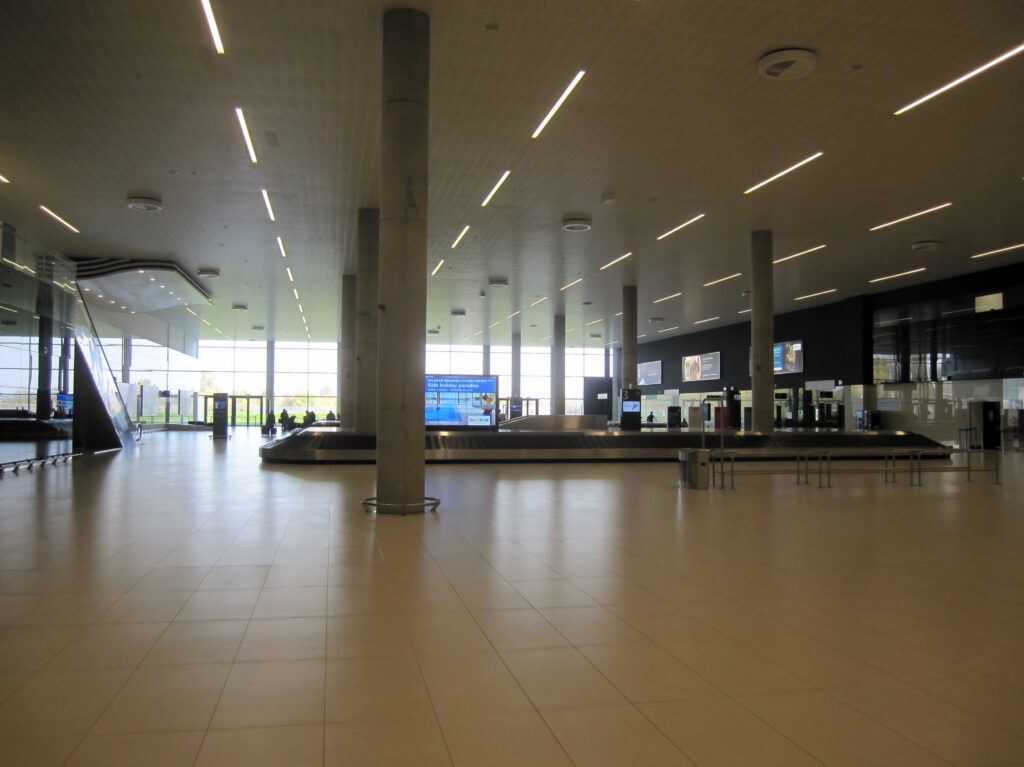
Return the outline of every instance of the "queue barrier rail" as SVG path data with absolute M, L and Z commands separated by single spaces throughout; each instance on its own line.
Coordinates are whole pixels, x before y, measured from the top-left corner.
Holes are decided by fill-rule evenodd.
M 22 459 L 0 463 L 0 479 L 2 479 L 8 470 L 15 474 L 19 474 L 21 469 L 26 469 L 31 472 L 37 467 L 44 466 L 47 464 L 55 465 L 59 462 L 66 463 L 73 459 L 82 455 L 81 451 L 55 454 L 41 458 Z

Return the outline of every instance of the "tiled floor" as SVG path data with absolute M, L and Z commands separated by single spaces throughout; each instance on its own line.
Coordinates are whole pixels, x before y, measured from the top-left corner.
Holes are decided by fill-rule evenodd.
M 262 766 L 267 765 L 698 765 L 702 767 L 940 765 L 1007 767 L 1024 762 L 1024 460 L 1018 453 L 1003 457 L 1004 484 L 996 487 L 989 476 L 926 475 L 924 488 L 884 483 L 880 475 L 839 475 L 832 490 L 795 485 L 791 476 L 740 477 L 737 490 L 679 491 L 672 464 L 431 466 L 428 491 L 444 500 L 438 515 L 374 519 L 357 502 L 372 490 L 372 466 L 260 466 L 255 435 L 239 432 L 228 445 L 194 434 L 149 434 L 136 452 L 91 458 L 0 480 L 0 765 Z

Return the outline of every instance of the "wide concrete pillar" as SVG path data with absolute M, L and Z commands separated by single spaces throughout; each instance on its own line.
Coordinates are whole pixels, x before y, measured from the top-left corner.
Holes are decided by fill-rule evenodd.
M 485 343 L 482 347 L 482 374 L 486 376 L 490 375 L 490 367 L 491 347 L 489 343 Z
M 341 322 L 338 365 L 339 419 L 343 426 L 355 428 L 356 385 L 357 291 L 357 275 L 344 275 L 342 279 L 342 293 Z
M 275 405 L 275 388 L 274 384 L 275 374 L 275 341 L 269 338 L 266 345 L 266 379 L 265 383 L 266 399 L 266 410 L 267 414 L 275 414 L 275 420 L 276 422 Z
M 566 320 L 564 315 L 554 315 L 551 354 L 551 400 L 550 411 L 552 415 L 565 415 L 565 366 Z
M 521 333 L 517 332 L 512 334 L 511 357 L 511 391 L 508 395 L 514 398 L 521 398 L 521 352 L 522 344 Z
M 622 361 L 621 388 L 635 388 L 637 384 L 637 286 L 628 285 L 622 287 L 622 328 L 621 353 Z
M 62 330 L 58 385 L 60 394 L 69 394 L 71 390 L 71 382 L 70 378 L 71 370 L 71 358 L 73 351 L 74 339 L 70 327 L 65 325 Z M 66 311 L 64 316 L 67 316 Z
M 752 403 L 753 431 L 768 433 L 774 430 L 774 379 L 773 356 L 774 335 L 773 314 L 773 236 L 771 231 L 759 230 L 751 234 L 751 335 Z
M 378 345 L 379 341 L 378 316 L 378 288 L 380 211 L 376 209 L 360 209 L 358 213 L 357 232 L 356 328 L 355 391 L 355 410 L 354 425 L 358 431 L 375 432 L 377 428 L 378 376 Z
M 396 511 L 401 505 L 420 504 L 424 501 L 425 461 L 424 390 L 427 234 L 429 53 L 430 23 L 426 13 L 408 8 L 385 11 L 383 37 L 380 243 L 379 266 L 386 279 L 380 281 L 378 325 L 377 480 L 378 511 Z
M 132 364 L 132 342 L 131 337 L 126 336 L 122 338 L 122 355 L 121 378 L 121 383 L 130 383 L 130 379 Z

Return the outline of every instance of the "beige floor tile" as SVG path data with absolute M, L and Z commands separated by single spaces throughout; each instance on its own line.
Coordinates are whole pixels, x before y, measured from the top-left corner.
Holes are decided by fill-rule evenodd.
M 95 624 L 84 629 L 52 662 L 51 667 L 58 669 L 76 669 L 122 667 L 133 667 L 139 664 L 167 627 L 168 623 L 128 623 L 124 624 Z
M 533 767 L 570 767 L 572 763 L 542 718 L 535 712 L 518 712 L 512 713 L 450 718 L 444 722 L 444 734 L 456 767 L 478 765 L 492 767 L 519 767 L 524 764 Z
M 193 594 L 192 590 L 166 590 L 140 591 L 132 590 L 123 596 L 98 618 L 99 623 L 131 623 L 164 622 L 173 620 Z
M 679 749 L 698 765 L 712 767 L 819 767 L 822 763 L 731 699 L 721 698 L 662 702 L 641 704 L 640 709 Z
M 202 731 L 124 735 L 90 735 L 79 745 L 65 767 L 192 767 L 204 736 Z
M 446 717 L 530 710 L 532 706 L 512 675 L 497 654 L 492 652 L 484 654 L 442 655 L 429 655 L 420 658 L 421 670 L 436 711 L 443 724 Z
M 641 643 L 647 641 L 645 637 L 607 608 L 600 606 L 586 607 L 549 608 L 540 610 L 541 614 L 573 645 Z
M 664 765 L 693 765 L 691 761 L 663 735 L 633 706 L 612 706 L 610 707 L 556 709 L 543 711 L 542 715 L 569 756 L 575 764 L 614 767 L 621 765 L 642 765 L 649 767 Z
M 131 669 L 118 668 L 40 672 L 11 695 L 0 708 L 0 738 L 51 738 L 84 736 L 111 702 L 132 673 Z
M 852 767 L 866 765 L 899 765 L 903 767 L 949 767 L 947 761 L 822 691 L 801 691 L 738 697 L 738 702 L 813 756 L 831 767 Z
M 207 733 L 198 757 L 195 763 L 196 767 L 322 767 L 324 751 L 324 725 L 306 725 L 218 730 L 212 730 Z
M 400 603 L 395 588 L 389 583 L 374 583 L 366 585 L 351 585 L 329 586 L 327 592 L 327 615 L 334 616 L 380 614 L 400 614 Z
M 281 726 L 303 724 L 322 724 L 324 720 L 325 661 L 319 660 L 243 663 L 234 664 L 215 712 L 211 726 L 216 729 Z
M 203 730 L 208 726 L 228 673 L 229 665 L 214 665 L 152 666 L 138 668 L 101 717 L 93 730 L 93 734 L 106 735 Z
M 830 688 L 887 685 L 898 682 L 896 677 L 885 673 L 852 656 L 839 652 L 820 642 L 802 635 L 776 635 L 741 641 L 748 648 L 778 664 L 819 688 Z
M 724 637 L 716 641 L 669 643 L 664 648 L 696 673 L 727 694 L 734 695 L 811 689 L 812 685 L 784 668 L 734 641 Z
M 531 605 L 511 584 L 505 581 L 488 580 L 476 582 L 464 583 L 457 585 L 455 590 L 467 608 L 473 611 L 486 610 L 531 609 Z
M 444 738 L 433 716 L 427 718 L 337 723 L 326 724 L 325 767 L 405 767 L 410 764 L 419 767 L 446 767 L 451 764 Z
M 79 742 L 79 737 L 53 737 L 38 739 L 8 739 L 0 737 L 0 764 L 12 767 L 62 767 Z
M 683 611 L 727 635 L 738 639 L 796 633 L 795 629 L 760 613 L 738 602 L 721 600 L 688 602 L 680 607 Z
M 261 592 L 252 615 L 253 618 L 285 618 L 326 616 L 327 604 L 327 588 L 323 587 L 265 588 Z
M 631 644 L 627 645 L 604 645 L 579 647 L 579 652 L 589 660 L 594 666 L 634 703 L 677 699 L 718 697 L 722 694 L 720 690 L 695 673 L 666 651 L 652 644 Z
M 326 583 L 331 586 L 350 585 L 361 585 L 386 584 L 390 583 L 390 575 L 381 561 L 372 558 L 367 560 L 328 564 Z
M 579 607 L 597 605 L 596 601 L 582 590 L 567 580 L 561 579 L 539 579 L 537 580 L 526 580 L 512 581 L 511 585 L 535 608 Z
M 959 707 L 949 703 L 907 684 L 895 686 L 832 691 L 834 695 L 844 702 L 955 764 L 976 767 L 1010 761 L 1024 756 L 1024 737 L 976 717 Z
M 138 591 L 166 591 L 183 590 L 192 591 L 199 587 L 209 572 L 210 567 L 157 567 L 145 575 L 132 589 Z
M 34 676 L 36 670 L 27 670 L 20 672 L 0 672 L 0 705 L 17 690 Z
M 326 636 L 326 617 L 316 617 L 314 618 L 275 618 L 263 619 L 255 618 L 250 621 L 236 658 L 236 662 L 259 661 L 317 659 L 325 658 Z
M 504 610 L 487 610 L 474 612 L 473 616 L 492 644 L 499 651 L 506 650 L 551 647 L 567 647 L 569 643 L 540 613 L 532 609 L 508 609 Z
M 185 621 L 172 623 L 164 632 L 150 650 L 142 662 L 143 665 L 216 664 L 233 662 L 248 625 L 247 620 L 214 620 L 210 621 Z
M 979 675 L 967 677 L 921 680 L 914 685 L 945 701 L 968 711 L 978 717 L 1024 736 L 1024 690 L 995 678 Z
M 383 658 L 355 658 L 329 661 L 327 665 L 326 690 L 326 718 L 328 722 L 377 721 L 385 719 L 431 717 L 433 709 L 418 663 L 413 656 Z
M 408 632 L 402 618 L 395 615 L 353 615 L 327 618 L 327 635 L 326 658 L 390 657 L 413 655 L 413 646 Z
M 198 588 L 202 590 L 247 589 L 257 589 L 262 588 L 271 567 L 264 565 L 255 566 L 216 566 L 212 567 Z
M 79 626 L 30 626 L 28 627 L 9 627 L 0 631 L 0 671 L 9 672 L 37 671 L 64 649 L 84 629 Z
M 17 621 L 17 625 L 32 626 L 53 626 L 86 625 L 98 619 L 116 601 L 121 597 L 121 593 L 111 594 L 107 593 L 82 595 L 70 593 L 63 593 L 55 595 L 24 615 Z
M 722 638 L 722 634 L 701 621 L 684 613 L 675 606 L 666 602 L 656 603 L 643 602 L 638 604 L 622 604 L 612 605 L 607 608 L 632 627 L 656 643 L 689 642 Z
M 583 591 L 598 603 L 606 606 L 619 605 L 663 604 L 664 600 L 660 597 L 635 584 L 631 580 L 617 576 L 610 577 L 587 577 L 571 579 L 571 583 Z
M 327 564 L 301 564 L 299 565 L 273 565 L 263 586 L 265 589 L 280 588 L 319 587 L 326 587 L 328 583 L 327 577 L 328 569 Z
M 177 621 L 201 621 L 239 619 L 250 619 L 260 593 L 258 589 L 227 589 L 225 590 L 198 590 L 190 597 L 176 617 Z
M 467 612 L 456 613 L 436 612 L 407 616 L 406 624 L 417 655 L 457 655 L 493 652 L 493 648 L 486 636 L 471 615 Z
M 549 648 L 502 652 L 502 658 L 532 702 L 539 709 L 559 707 L 574 707 L 604 705 L 621 705 L 627 702 L 615 686 L 576 650 L 572 648 Z

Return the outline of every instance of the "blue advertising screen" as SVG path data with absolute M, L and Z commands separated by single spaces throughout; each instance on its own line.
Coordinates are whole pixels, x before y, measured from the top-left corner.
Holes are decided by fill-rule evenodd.
M 425 379 L 425 425 L 431 427 L 492 428 L 497 427 L 498 376 L 482 376 L 428 375 Z

